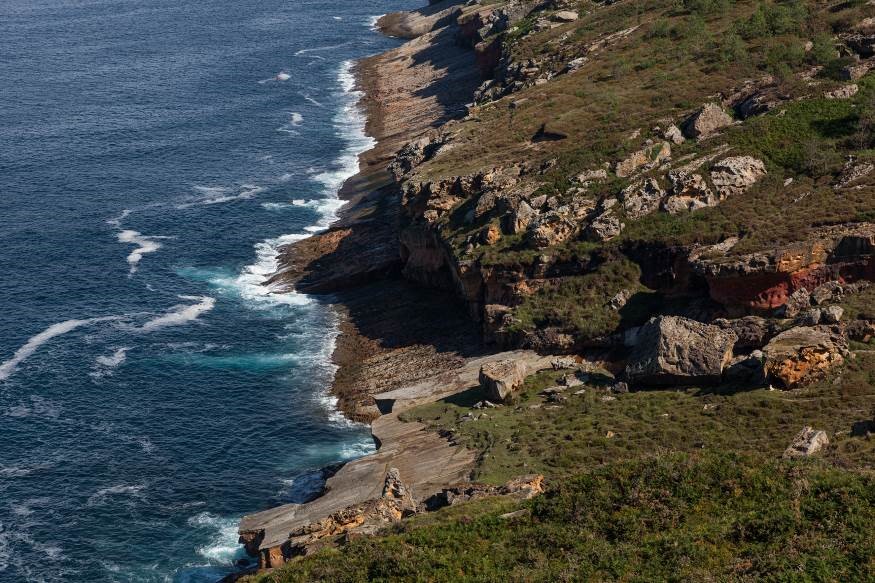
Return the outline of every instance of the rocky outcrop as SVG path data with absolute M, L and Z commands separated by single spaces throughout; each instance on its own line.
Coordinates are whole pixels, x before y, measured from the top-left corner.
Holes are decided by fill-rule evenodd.
M 689 212 L 716 205 L 719 200 L 701 175 L 681 170 L 668 172 L 668 178 L 671 185 L 671 194 L 663 203 L 663 209 L 672 214 L 683 212 Z
M 763 350 L 765 357 L 765 368 L 768 376 L 789 390 L 823 378 L 830 370 L 844 362 L 844 354 L 847 350 L 846 343 L 842 335 L 831 328 L 823 326 L 816 327 L 795 327 L 774 337 Z
M 727 157 L 713 165 L 711 172 L 711 179 L 721 199 L 736 195 L 743 194 L 766 174 L 765 164 L 760 160 L 749 156 Z
M 635 220 L 647 215 L 657 210 L 663 197 L 665 196 L 665 192 L 657 181 L 653 178 L 647 178 L 632 184 L 621 191 L 619 197 L 626 215 L 630 219 Z
M 800 290 L 810 291 L 830 282 L 849 283 L 863 280 L 875 282 L 875 262 L 871 261 L 875 253 L 875 226 L 869 222 L 820 228 L 813 232 L 806 240 L 765 251 L 742 255 L 728 255 L 726 251 L 703 247 L 691 256 L 690 265 L 693 271 L 707 279 L 711 298 L 729 308 L 756 311 L 770 311 L 785 306 L 793 294 Z
M 713 103 L 708 103 L 686 120 L 682 127 L 684 135 L 689 138 L 700 139 L 709 137 L 719 131 L 719 130 L 732 124 L 733 120 L 723 109 L 719 104 Z
M 625 159 L 617 163 L 615 167 L 615 174 L 619 177 L 627 177 L 632 175 L 637 172 L 653 169 L 660 165 L 664 161 L 670 159 L 671 155 L 671 145 L 667 142 L 660 142 L 646 147 L 633 153 Z
M 731 361 L 733 347 L 737 338 L 731 331 L 685 318 L 670 316 L 661 316 L 651 320 L 640 331 L 624 372 L 631 382 L 640 385 L 676 385 L 711 384 L 721 381 L 724 369 Z
M 820 451 L 830 443 L 826 431 L 816 430 L 809 426 L 805 426 L 797 435 L 783 454 L 784 459 L 790 459 L 810 457 Z
M 734 320 L 722 319 L 715 320 L 713 324 L 723 329 L 731 331 L 736 336 L 735 351 L 747 351 L 762 348 L 780 331 L 775 322 L 758 316 L 748 316 Z
M 539 474 L 531 474 L 512 479 L 504 485 L 498 486 L 476 483 L 461 484 L 445 489 L 426 500 L 420 507 L 427 511 L 434 511 L 445 507 L 452 506 L 488 497 L 503 496 L 510 496 L 520 499 L 530 499 L 544 492 L 544 476 Z
M 506 401 L 516 389 L 524 383 L 527 372 L 525 364 L 515 360 L 504 360 L 484 364 L 479 373 L 480 385 L 488 399 L 493 402 L 498 403 Z

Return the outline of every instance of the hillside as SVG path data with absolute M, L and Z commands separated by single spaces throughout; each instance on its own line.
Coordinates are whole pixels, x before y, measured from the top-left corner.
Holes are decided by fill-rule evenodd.
M 353 296 L 365 289 L 373 313 L 348 321 L 369 343 L 354 368 L 341 363 L 342 398 L 359 419 L 391 414 L 475 455 L 469 482 L 428 496 L 386 483 L 379 513 L 360 505 L 289 535 L 292 542 L 259 581 L 341 581 L 800 580 L 861 581 L 874 579 L 875 363 L 875 36 L 875 6 L 871 1 L 723 0 L 445 2 L 415 12 L 388 15 L 379 22 L 385 32 L 413 40 L 400 49 L 365 65 L 360 73 L 368 107 L 382 115 L 371 129 L 382 143 L 362 174 L 381 177 L 380 194 L 352 205 L 341 225 L 286 253 L 291 268 L 282 277 L 306 290 Z M 523 349 L 554 358 L 550 368 L 484 360 L 479 385 L 394 409 L 387 394 L 457 367 L 456 358 Z M 482 346 L 473 343 L 459 315 L 476 325 Z M 542 475 L 546 490 L 517 484 Z M 407 335 L 401 344 L 386 340 L 403 328 Z

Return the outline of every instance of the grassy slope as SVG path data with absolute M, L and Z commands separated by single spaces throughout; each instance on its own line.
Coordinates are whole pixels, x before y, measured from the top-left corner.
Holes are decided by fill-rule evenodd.
M 549 493 L 524 505 L 530 513 L 510 520 L 498 517 L 521 506 L 512 500 L 486 500 L 407 520 L 379 537 L 352 540 L 337 550 L 322 551 L 255 580 L 264 581 L 755 581 L 875 581 L 875 438 L 867 435 L 875 409 L 875 354 L 860 346 L 855 358 L 829 379 L 800 391 L 660 390 L 607 397 L 608 374 L 567 392 L 568 402 L 552 407 L 537 393 L 556 382 L 556 372 L 532 376 L 514 405 L 474 413 L 485 417 L 463 421 L 481 395 L 474 391 L 407 413 L 437 430 L 452 430 L 457 441 L 481 452 L 475 478 L 492 484 L 533 471 L 547 475 Z M 619 253 L 623 243 L 712 243 L 732 234 L 743 236 L 734 252 L 746 252 L 797 239 L 821 223 L 875 219 L 875 194 L 871 187 L 837 193 L 831 186 L 847 153 L 871 159 L 873 143 L 860 137 L 860 118 L 875 101 L 875 78 L 867 76 L 853 100 L 831 101 L 818 96 L 839 83 L 829 76 L 841 64 L 831 50 L 828 36 L 863 18 L 865 3 L 723 0 L 653 0 L 643 12 L 637 2 L 621 2 L 597 10 L 582 1 L 580 21 L 526 36 L 532 22 L 524 22 L 512 37 L 513 54 L 525 59 L 560 50 L 553 41 L 567 34 L 563 45 L 569 54 L 604 34 L 641 24 L 635 34 L 595 56 L 584 70 L 520 92 L 508 99 L 476 109 L 473 119 L 460 124 L 456 145 L 419 170 L 426 179 L 518 162 L 557 159 L 557 165 L 544 176 L 544 192 L 563 196 L 573 174 L 618 160 L 641 144 L 625 137 L 640 128 L 642 141 L 661 117 L 678 120 L 719 91 L 728 92 L 742 80 L 772 73 L 797 100 L 734 127 L 715 139 L 674 148 L 674 157 L 705 152 L 722 143 L 765 160 L 770 176 L 748 192 L 713 209 L 677 216 L 658 214 L 630 223 L 621 238 L 604 245 L 575 241 L 548 252 L 565 257 L 599 257 L 598 268 L 540 292 L 515 309 L 522 328 L 564 322 L 578 333 L 594 336 L 615 328 L 619 316 L 603 309 L 607 299 L 620 288 L 640 289 L 638 269 Z M 831 443 L 819 459 L 800 462 L 780 461 L 780 453 L 804 424 L 827 430 Z M 518 237 L 505 237 L 497 246 L 477 248 L 473 257 L 487 264 L 529 263 L 536 254 Z M 845 299 L 848 316 L 873 311 L 875 290 Z M 545 120 L 569 139 L 533 145 L 529 139 Z M 443 234 L 459 246 L 472 231 L 483 227 L 446 223 Z M 826 68 L 811 88 L 795 74 L 818 63 Z M 626 184 L 616 179 L 592 191 L 594 197 L 613 194 Z M 811 54 L 801 48 L 808 39 L 816 41 Z
M 459 221 L 470 202 L 445 221 L 441 230 L 461 260 L 477 260 L 486 265 L 526 265 L 538 256 L 583 257 L 598 254 L 609 259 L 592 271 L 549 284 L 514 309 L 518 331 L 554 326 L 588 339 L 615 328 L 620 322 L 604 301 L 621 289 L 639 289 L 636 271 L 625 268 L 619 249 L 634 243 L 674 245 L 715 243 L 734 235 L 742 238 L 732 253 L 745 253 L 804 238 L 811 229 L 825 224 L 869 220 L 875 218 L 875 187 L 835 191 L 832 186 L 848 154 L 867 160 L 875 157 L 875 132 L 860 130 L 860 118 L 875 115 L 875 74 L 860 80 L 860 92 L 850 100 L 823 99 L 824 92 L 842 84 L 834 74 L 846 61 L 838 56 L 831 38 L 868 14 L 865 2 L 722 0 L 654 0 L 642 11 L 640 3 L 622 2 L 596 9 L 589 2 L 580 2 L 581 19 L 557 28 L 521 36 L 532 25 L 532 17 L 512 36 L 511 49 L 518 61 L 562 52 L 552 69 L 583 53 L 585 47 L 606 34 L 638 26 L 632 34 L 594 54 L 581 70 L 474 109 L 472 119 L 458 125 L 453 147 L 416 170 L 420 181 L 526 161 L 535 167 L 551 159 L 557 164 L 539 179 L 543 193 L 563 198 L 578 173 L 621 160 L 648 138 L 659 139 L 650 129 L 670 119 L 677 123 L 703 103 L 731 93 L 746 80 L 773 75 L 781 92 L 792 98 L 768 114 L 751 118 L 711 139 L 673 146 L 673 159 L 705 154 L 726 143 L 734 155 L 750 154 L 765 160 L 769 176 L 743 195 L 733 197 L 715 208 L 676 215 L 657 213 L 636 221 L 625 219 L 626 229 L 620 237 L 605 244 L 575 240 L 548 250 L 534 250 L 521 235 L 506 236 L 493 246 L 482 245 L 469 252 L 467 241 L 485 226 Z M 614 179 L 591 187 L 588 195 L 594 199 L 617 194 L 629 180 Z M 568 139 L 534 144 L 530 140 L 543 122 L 568 135 Z M 811 82 L 799 76 L 817 65 L 823 69 Z M 589 301 L 574 304 L 582 289 Z M 807 53 L 804 48 L 809 40 L 815 47 Z M 661 181 L 665 172 L 652 172 Z M 628 138 L 637 129 L 638 138 Z

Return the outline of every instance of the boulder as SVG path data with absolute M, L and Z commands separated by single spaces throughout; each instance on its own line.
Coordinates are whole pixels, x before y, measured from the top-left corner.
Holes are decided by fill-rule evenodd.
M 849 99 L 858 93 L 859 89 L 858 84 L 848 84 L 824 93 L 824 97 L 828 99 Z
M 763 353 L 757 350 L 748 355 L 738 356 L 731 361 L 726 370 L 725 375 L 726 380 L 731 383 L 746 386 L 761 386 L 767 381 L 763 363 Z
M 522 200 L 515 210 L 505 217 L 504 224 L 506 232 L 513 234 L 521 233 L 526 231 L 528 227 L 540 214 L 535 210 L 526 202 Z
M 484 364 L 480 369 L 479 378 L 480 384 L 489 400 L 496 403 L 504 402 L 511 394 L 523 384 L 527 373 L 525 364 L 515 360 L 503 360 Z
M 805 426 L 797 435 L 783 454 L 784 459 L 802 458 L 807 457 L 815 454 L 830 443 L 826 431 L 816 430 L 809 426 Z
M 607 241 L 616 237 L 622 232 L 624 225 L 611 211 L 605 211 L 594 219 L 587 228 L 586 232 L 587 238 L 597 241 Z
M 561 244 L 573 237 L 577 232 L 577 226 L 561 213 L 557 211 L 550 211 L 538 217 L 538 220 L 531 223 L 527 232 L 527 236 L 530 242 L 538 248 L 545 248 Z
M 737 336 L 737 341 L 735 345 L 735 349 L 740 351 L 758 349 L 764 347 L 768 342 L 772 338 L 778 333 L 778 327 L 774 322 L 757 316 L 749 316 L 731 320 L 723 319 L 714 320 L 714 324 L 723 329 L 732 331 Z
M 721 380 L 724 368 L 730 362 L 736 338 L 735 334 L 719 327 L 676 316 L 662 316 L 650 320 L 638 333 L 638 341 L 631 355 L 626 368 L 626 376 L 632 383 L 653 385 L 698 384 L 716 383 Z
M 681 170 L 669 172 L 668 177 L 671 186 L 670 190 L 671 194 L 663 203 L 663 209 L 672 214 L 694 211 L 699 209 L 716 205 L 719 201 L 702 176 L 698 174 Z
M 683 144 L 686 140 L 682 132 L 678 126 L 674 124 L 670 124 L 663 132 L 662 134 L 665 139 L 677 145 Z
M 714 165 L 711 172 L 711 179 L 721 199 L 744 193 L 748 189 L 766 174 L 765 164 L 760 160 L 749 156 L 738 156 L 723 159 Z
M 849 323 L 846 328 L 846 336 L 851 340 L 866 343 L 870 342 L 875 336 L 875 322 L 859 319 Z
M 784 316 L 788 318 L 793 318 L 809 308 L 812 303 L 811 295 L 805 288 L 800 288 L 791 294 L 784 306 Z
M 838 324 L 841 320 L 844 313 L 844 309 L 837 305 L 831 305 L 822 310 L 822 321 L 827 324 Z
M 683 134 L 688 138 L 704 138 L 714 134 L 721 129 L 730 125 L 733 123 L 732 117 L 727 114 L 720 105 L 713 103 L 708 103 L 686 120 L 683 126 Z
M 658 209 L 665 192 L 654 178 L 647 178 L 634 183 L 622 190 L 620 194 L 620 199 L 627 216 L 631 219 L 635 220 L 652 213 Z
M 557 22 L 572 22 L 578 20 L 578 13 L 574 11 L 567 10 L 554 13 L 551 17 L 551 19 Z
M 664 161 L 671 157 L 671 145 L 667 142 L 661 142 L 647 147 L 635 152 L 615 166 L 615 174 L 619 177 L 627 177 L 641 170 L 648 170 L 656 167 Z
M 818 326 L 814 327 L 794 327 L 774 337 L 764 349 L 766 371 L 769 376 L 786 388 L 790 389 L 810 383 L 824 377 L 828 371 L 844 362 L 843 354 L 846 350 L 844 339 L 827 326 Z

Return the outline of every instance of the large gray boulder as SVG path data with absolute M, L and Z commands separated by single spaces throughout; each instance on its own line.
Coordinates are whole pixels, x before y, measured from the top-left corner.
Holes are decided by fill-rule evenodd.
M 683 126 L 683 134 L 689 138 L 702 138 L 707 137 L 715 133 L 719 130 L 734 123 L 732 118 L 725 112 L 721 106 L 715 103 L 707 103 L 700 110 L 687 119 Z
M 484 364 L 479 373 L 480 384 L 487 398 L 493 402 L 498 403 L 506 401 L 511 394 L 523 384 L 527 373 L 525 364 L 515 360 L 501 360 Z
M 732 350 L 737 338 L 733 332 L 685 318 L 672 316 L 662 316 L 650 320 L 639 332 L 638 341 L 627 364 L 626 375 L 629 380 L 638 385 L 688 385 L 717 383 L 722 379 L 723 371 L 732 359 Z
M 802 458 L 809 457 L 817 453 L 830 443 L 826 431 L 820 430 L 816 430 L 809 426 L 805 426 L 797 435 L 785 451 L 783 457 L 787 459 Z

